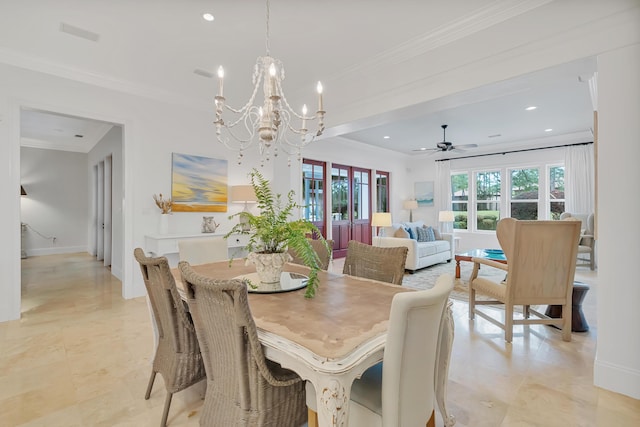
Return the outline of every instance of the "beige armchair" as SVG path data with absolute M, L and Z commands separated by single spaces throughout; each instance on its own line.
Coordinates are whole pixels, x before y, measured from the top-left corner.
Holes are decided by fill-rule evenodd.
M 504 218 L 498 222 L 496 233 L 507 260 L 506 264 L 482 258 L 472 258 L 474 266 L 469 282 L 469 318 L 473 319 L 476 314 L 505 330 L 505 341 L 512 342 L 514 324 L 549 324 L 562 326 L 562 340 L 571 341 L 572 303 L 572 293 L 578 247 L 575 243 L 580 235 L 580 223 L 576 221 L 521 221 L 511 218 Z M 498 283 L 478 275 L 481 264 L 507 271 L 506 280 Z M 476 306 L 483 304 L 504 304 L 504 324 L 486 312 L 479 310 Z M 562 305 L 562 318 L 552 318 L 533 309 L 532 305 Z M 523 306 L 522 318 L 514 318 L 514 308 L 517 304 Z M 487 295 L 493 299 L 489 301 L 476 301 L 476 292 Z M 529 319 L 532 314 L 538 318 Z
M 595 221 L 594 214 L 582 214 L 565 212 L 561 214 L 560 219 L 563 220 L 569 218 L 575 218 L 580 220 L 582 225 L 582 233 L 579 240 L 578 253 L 578 257 L 579 265 L 589 265 L 591 271 L 595 269 Z M 583 258 L 586 253 L 590 258 Z

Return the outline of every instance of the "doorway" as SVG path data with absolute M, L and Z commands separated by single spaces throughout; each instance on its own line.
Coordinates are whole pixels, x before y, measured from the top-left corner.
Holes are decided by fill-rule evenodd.
M 334 164 L 331 167 L 331 188 L 332 206 L 331 217 L 332 237 L 334 241 L 334 258 L 340 258 L 346 256 L 348 244 L 351 239 L 367 244 L 371 244 L 371 226 L 370 222 L 371 212 L 371 170 L 350 166 Z
M 36 110 L 21 106 L 19 110 L 19 152 L 29 148 L 29 157 L 21 152 L 19 159 L 20 168 L 15 169 L 20 176 L 19 180 L 33 190 L 28 200 L 21 202 L 21 216 L 26 215 L 25 208 L 33 210 L 30 216 L 35 228 L 55 236 L 55 240 L 47 246 L 32 241 L 32 255 L 54 255 L 86 252 L 97 256 L 97 228 L 101 231 L 102 249 L 100 259 L 105 267 L 109 267 L 112 274 L 123 282 L 124 223 L 124 125 L 92 118 L 76 116 L 53 111 Z M 102 213 L 99 227 L 97 222 L 96 203 L 101 199 Z M 101 185 L 99 191 L 97 184 L 97 163 L 100 163 Z M 69 199 L 78 200 L 79 206 L 70 204 Z M 40 163 L 35 163 L 33 155 L 37 152 Z M 38 164 L 47 165 L 38 169 L 33 168 Z M 43 213 L 43 205 L 48 210 Z

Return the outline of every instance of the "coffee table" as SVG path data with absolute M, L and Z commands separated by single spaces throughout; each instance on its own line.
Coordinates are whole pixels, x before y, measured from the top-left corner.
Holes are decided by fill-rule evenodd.
M 507 263 L 506 257 L 502 254 L 498 253 L 491 253 L 499 250 L 493 249 L 473 249 L 468 251 L 456 254 L 455 255 L 456 266 L 455 273 L 455 278 L 460 278 L 460 261 L 466 261 L 471 262 L 473 258 L 484 258 L 496 261 L 505 264 Z

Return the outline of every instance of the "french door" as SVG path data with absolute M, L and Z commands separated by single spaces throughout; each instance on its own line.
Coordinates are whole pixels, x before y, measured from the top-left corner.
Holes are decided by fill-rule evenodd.
M 371 170 L 341 165 L 333 164 L 331 168 L 331 186 L 332 208 L 331 217 L 332 237 L 334 241 L 334 249 L 333 254 L 334 258 L 345 257 L 349 240 L 356 240 L 363 243 L 371 244 L 371 227 L 370 223 L 371 209 Z

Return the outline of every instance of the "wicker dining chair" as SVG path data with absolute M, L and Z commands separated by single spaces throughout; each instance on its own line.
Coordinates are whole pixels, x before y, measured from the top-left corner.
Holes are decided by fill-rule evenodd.
M 403 280 L 408 249 L 405 247 L 376 247 L 351 240 L 348 245 L 346 257 L 343 269 L 344 274 L 376 280 L 401 285 Z
M 326 271 L 328 268 L 331 260 L 333 248 L 333 240 L 326 240 L 329 250 L 329 252 L 321 240 L 309 239 L 309 242 L 316 253 L 317 253 L 320 260 L 320 269 Z M 305 265 L 304 261 L 300 258 L 294 250 L 290 248 L 288 252 L 293 258 L 291 262 L 296 264 Z
M 180 297 L 166 257 L 146 257 L 141 248 L 135 248 L 134 255 L 140 266 L 158 331 L 158 343 L 153 362 L 151 375 L 145 395 L 145 400 L 149 399 L 157 372 L 162 375 L 167 393 L 160 427 L 166 426 L 169 411 L 173 394 L 201 381 L 206 377 L 201 353 L 194 327 L 187 309 Z
M 200 426 L 301 426 L 306 422 L 305 384 L 298 375 L 265 358 L 248 302 L 246 282 L 241 280 L 220 280 L 196 274 L 188 262 L 181 261 L 178 266 L 186 289 L 187 299 L 201 346 L 207 375 L 207 387 L 200 422 Z

